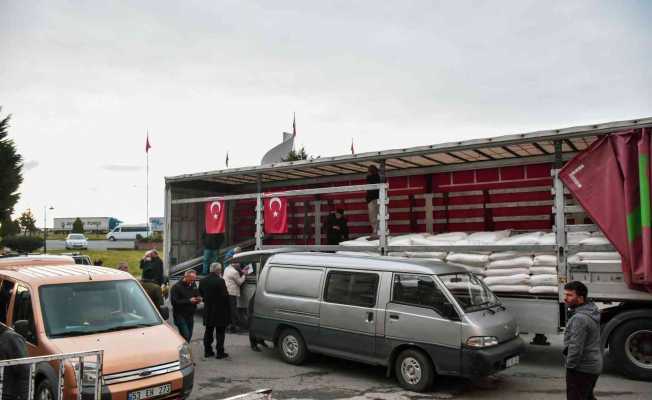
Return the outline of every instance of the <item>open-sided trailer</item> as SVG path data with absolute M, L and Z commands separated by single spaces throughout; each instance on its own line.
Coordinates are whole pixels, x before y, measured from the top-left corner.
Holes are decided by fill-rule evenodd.
M 307 250 L 375 251 L 381 254 L 403 251 L 512 251 L 532 253 L 556 253 L 558 257 L 559 295 L 542 295 L 498 293 L 503 303 L 518 319 L 522 332 L 538 334 L 536 343 L 545 343 L 545 334 L 556 334 L 563 329 L 566 317 L 562 301 L 564 282 L 580 279 L 588 286 L 591 300 L 604 303 L 602 318 L 603 341 L 611 357 L 629 377 L 652 380 L 652 294 L 629 289 L 624 282 L 620 262 L 595 264 L 568 264 L 568 256 L 585 251 L 615 251 L 612 245 L 569 245 L 567 238 L 569 232 L 598 230 L 584 211 L 571 197 L 557 174 L 564 163 L 602 136 L 629 129 L 652 126 L 652 117 L 637 120 L 623 121 L 408 148 L 182 175 L 166 178 L 165 195 L 165 244 L 166 268 L 187 262 L 201 255 L 201 236 L 204 226 L 204 202 L 220 199 L 227 200 L 226 244 L 231 245 L 249 240 L 257 250 L 285 247 Z M 555 231 L 556 242 L 551 245 L 471 246 L 389 246 L 387 236 L 415 232 L 488 231 L 502 229 Z M 342 247 L 325 245 L 324 221 L 330 209 L 344 208 L 352 237 L 366 235 L 370 231 L 364 194 L 368 189 L 379 189 L 379 246 Z M 270 196 L 281 196 L 289 198 L 289 232 L 282 235 L 263 235 L 263 199 Z M 379 166 L 383 184 L 368 186 L 364 180 L 367 167 L 372 164 Z M 255 287 L 255 278 L 250 278 L 248 293 Z

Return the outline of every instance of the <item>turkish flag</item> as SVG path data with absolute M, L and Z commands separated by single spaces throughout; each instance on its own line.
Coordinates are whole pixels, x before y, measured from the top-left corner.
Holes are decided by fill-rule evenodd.
M 288 212 L 287 214 L 288 202 L 286 198 L 272 197 L 264 199 L 264 227 L 265 233 L 287 233 L 288 229 Z
M 209 234 L 224 233 L 225 229 L 225 220 L 226 208 L 224 200 L 216 200 L 214 201 L 205 203 L 205 231 Z

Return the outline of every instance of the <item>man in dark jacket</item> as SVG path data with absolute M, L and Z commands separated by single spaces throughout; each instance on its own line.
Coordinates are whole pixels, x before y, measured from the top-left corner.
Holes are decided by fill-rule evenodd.
M 377 238 L 378 224 L 378 219 L 379 205 L 378 201 L 379 197 L 379 190 L 368 190 L 366 194 L 366 199 L 368 210 L 369 222 L 371 226 L 372 232 L 371 238 Z M 374 165 L 370 165 L 368 168 L 368 172 L 366 178 L 367 184 L 379 184 L 381 181 L 379 173 L 377 167 Z
M 140 262 L 140 266 L 143 276 L 146 272 L 150 276 L 152 280 L 161 285 L 164 283 L 163 263 L 156 250 L 151 250 L 146 252 L 144 257 Z
M 337 209 L 335 213 L 331 212 L 328 216 L 326 220 L 326 224 L 327 242 L 328 245 L 338 245 L 340 242 L 348 240 L 349 235 L 348 226 L 348 222 L 344 215 L 344 209 Z
M 205 327 L 204 340 L 204 357 L 210 357 L 214 356 L 218 359 L 227 358 L 228 354 L 224 352 L 225 330 L 230 321 L 230 316 L 229 297 L 225 282 L 221 276 L 222 268 L 218 262 L 211 264 L 211 273 L 200 281 L 199 289 L 204 302 L 204 313 L 203 320 Z M 215 353 L 212 348 L 214 331 L 215 333 Z
M 159 311 L 164 302 L 163 297 L 162 290 L 161 286 L 155 281 L 149 273 L 144 272 L 142 277 L 141 284 L 148 295 Z
M 28 394 L 29 365 L 18 365 L 4 368 L 2 400 L 27 400 Z M 0 323 L 0 360 L 7 360 L 28 357 L 27 350 L 24 338 L 13 330 Z
M 170 293 L 173 310 L 173 320 L 181 335 L 187 342 L 191 341 L 194 324 L 194 316 L 197 306 L 202 300 L 199 292 L 195 284 L 196 278 L 196 272 L 193 270 L 185 271 L 184 278 L 175 284 L 172 288 Z
M 202 240 L 204 249 L 203 254 L 203 262 L 202 275 L 208 275 L 210 267 L 213 262 L 217 261 L 217 255 L 221 245 L 224 239 L 224 234 L 209 234 L 204 232 L 202 236 Z
M 572 400 L 590 400 L 595 399 L 593 392 L 595 385 L 603 367 L 603 359 L 600 335 L 600 312 L 594 303 L 587 301 L 588 295 L 588 289 L 582 282 L 575 281 L 566 283 L 564 300 L 570 311 L 570 317 L 567 322 L 564 337 L 564 348 L 563 353 L 565 358 L 567 399 Z

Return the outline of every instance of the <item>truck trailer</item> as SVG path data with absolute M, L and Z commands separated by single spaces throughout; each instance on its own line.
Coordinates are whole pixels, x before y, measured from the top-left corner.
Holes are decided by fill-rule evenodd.
M 556 255 L 557 293 L 520 293 L 496 292 L 503 304 L 517 319 L 521 332 L 535 334 L 534 344 L 546 344 L 546 335 L 563 332 L 567 311 L 563 303 L 563 287 L 566 282 L 579 279 L 588 286 L 590 299 L 599 303 L 602 310 L 602 335 L 604 347 L 626 375 L 636 379 L 652 380 L 652 293 L 631 289 L 625 282 L 620 260 L 614 259 L 596 263 L 584 260 L 577 254 L 597 254 L 615 251 L 613 243 L 580 244 L 568 239 L 578 231 L 598 236 L 601 230 L 571 194 L 558 175 L 566 163 L 605 136 L 628 130 L 652 127 L 652 118 L 646 118 L 406 148 L 180 175 L 165 178 L 165 260 L 168 273 L 194 267 L 201 261 L 205 203 L 223 199 L 226 205 L 225 246 L 248 245 L 246 249 L 272 251 L 276 248 L 323 251 L 369 252 L 386 255 L 414 252 L 483 253 L 511 252 L 534 255 Z M 393 244 L 391 237 L 413 233 L 478 232 L 545 232 L 552 240 L 543 244 L 475 244 L 405 246 Z M 368 222 L 365 194 L 367 190 L 379 190 L 379 216 L 378 241 L 360 241 L 360 246 L 326 245 L 325 218 L 333 209 L 344 209 L 352 238 L 369 235 L 371 228 Z M 263 203 L 269 197 L 282 197 L 288 200 L 288 231 L 282 234 L 264 234 Z M 381 184 L 367 185 L 365 177 L 369 165 L 376 165 L 380 172 Z M 246 280 L 251 287 L 255 287 L 256 277 Z

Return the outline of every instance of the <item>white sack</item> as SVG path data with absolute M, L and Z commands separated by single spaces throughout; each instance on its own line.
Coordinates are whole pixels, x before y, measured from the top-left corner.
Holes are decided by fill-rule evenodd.
M 590 232 L 569 232 L 567 235 L 567 243 L 573 245 L 578 244 L 583 240 L 590 238 L 591 236 Z
M 536 266 L 557 266 L 557 257 L 554 255 L 538 255 L 534 257 L 533 261 L 533 265 Z
M 471 251 L 465 250 L 466 255 L 467 254 L 483 254 L 487 255 L 491 254 L 491 251 L 484 250 L 483 252 L 482 247 L 487 245 L 487 243 L 485 243 L 474 241 L 470 241 L 466 239 L 465 239 L 453 243 L 453 247 L 454 246 L 472 246 L 478 249 L 476 250 Z M 454 250 L 454 247 L 453 248 L 450 250 Z
M 495 252 L 490 254 L 489 257 L 489 261 L 495 261 L 500 260 L 511 259 L 522 256 L 529 256 L 532 254 L 527 253 L 512 251 L 504 251 L 502 252 Z
M 489 256 L 482 254 L 457 253 L 456 253 L 449 253 L 445 260 L 452 262 L 464 264 L 477 265 L 483 265 L 489 261 Z
M 446 262 L 448 265 L 462 268 L 470 272 L 480 275 L 484 275 L 484 271 L 485 272 L 483 267 L 465 265 L 463 264 L 448 262 Z
M 556 267 L 546 266 L 534 266 L 529 268 L 529 270 L 530 274 L 534 275 L 549 274 L 557 274 L 557 269 Z
M 530 287 L 528 291 L 531 294 L 558 294 L 558 287 L 556 286 L 536 286 L 534 287 Z
M 391 257 L 407 257 L 406 253 L 404 252 L 388 252 L 387 255 Z
M 489 288 L 494 292 L 499 292 L 520 293 L 528 293 L 530 289 L 531 288 L 527 285 L 494 285 Z
M 497 241 L 496 244 L 501 245 L 534 245 L 538 244 L 540 238 L 543 234 L 543 232 L 535 232 L 529 233 L 516 235 L 504 238 Z
M 554 286 L 558 284 L 558 278 L 556 274 L 544 274 L 540 275 L 532 275 L 530 278 L 530 286 Z
M 556 234 L 554 233 L 544 233 L 538 240 L 538 244 L 541 245 L 555 245 L 556 243 Z
M 406 257 L 413 258 L 432 258 L 441 259 L 439 260 L 446 258 L 447 254 L 447 252 L 417 252 L 407 251 L 405 252 L 404 252 Z
M 620 261 L 622 256 L 617 252 L 580 252 L 571 257 L 577 256 L 581 260 L 609 260 Z
M 522 274 L 529 274 L 529 269 L 527 268 L 507 268 L 503 269 L 487 269 L 484 273 L 484 275 L 489 276 L 506 276 Z
M 337 254 L 345 255 L 350 256 L 366 257 L 369 256 L 379 256 L 379 253 L 369 252 L 361 252 L 343 251 L 337 251 Z
M 610 244 L 609 240 L 604 237 L 592 237 L 585 239 L 581 240 L 579 244 L 584 245 L 606 245 Z
M 348 241 L 340 242 L 340 245 L 345 246 L 379 246 L 379 240 L 350 240 Z
M 498 241 L 505 238 L 509 237 L 511 230 L 504 230 L 500 231 L 476 232 L 471 234 L 466 238 L 471 242 L 476 242 L 483 243 L 488 245 L 490 244 L 494 244 Z
M 487 269 L 513 268 L 528 268 L 533 265 L 533 261 L 532 257 L 520 256 L 522 257 L 511 258 L 513 259 L 498 260 L 489 262 L 486 266 Z
M 515 274 L 517 275 L 505 276 L 487 276 L 484 280 L 485 284 L 489 286 L 498 285 L 528 285 L 530 278 L 530 276 L 526 274 Z
M 437 241 L 455 242 L 461 240 L 465 239 L 468 235 L 467 233 L 463 232 L 451 232 L 447 233 L 444 233 L 432 235 L 428 235 L 426 239 Z

